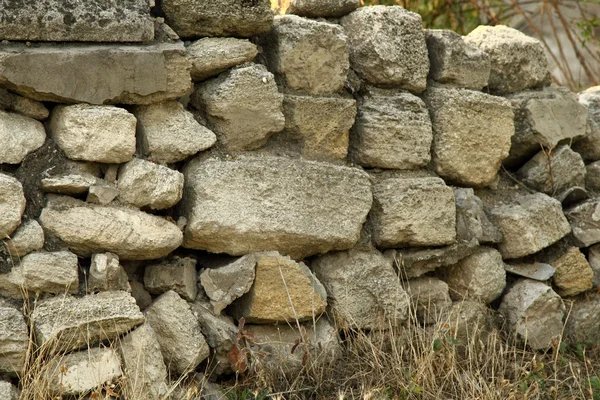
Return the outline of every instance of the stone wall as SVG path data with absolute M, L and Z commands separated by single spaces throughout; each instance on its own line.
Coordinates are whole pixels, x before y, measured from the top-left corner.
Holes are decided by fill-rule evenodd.
M 600 90 L 594 87 L 578 95 L 552 85 L 541 43 L 508 27 L 480 27 L 464 38 L 451 31 L 422 30 L 421 17 L 400 7 L 359 7 L 359 0 L 291 0 L 290 15 L 274 15 L 267 0 L 161 1 L 160 8 L 144 0 L 121 2 L 50 0 L 43 2 L 10 1 L 0 12 L 0 371 L 15 384 L 23 373 L 30 334 L 42 351 L 66 355 L 45 366 L 50 392 L 78 394 L 125 374 L 139 398 L 157 399 L 166 394 L 168 372 L 173 377 L 195 370 L 217 376 L 256 367 L 297 371 L 307 354 L 334 357 L 340 352 L 338 329 L 385 329 L 410 323 L 434 324 L 464 309 L 462 324 L 491 321 L 536 349 L 547 349 L 562 332 L 579 340 L 599 340 L 600 300 L 591 290 L 600 283 Z

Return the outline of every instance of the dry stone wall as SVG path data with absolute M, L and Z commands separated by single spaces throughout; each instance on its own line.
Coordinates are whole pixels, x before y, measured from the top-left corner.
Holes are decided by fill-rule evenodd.
M 397 6 L 360 7 L 357 0 L 291 0 L 287 15 L 277 15 L 267 0 L 161 1 L 161 8 L 146 0 L 123 2 L 50 0 L 43 2 L 7 1 L 0 9 L 0 353 L 1 392 L 12 399 L 24 371 L 30 336 L 43 351 L 67 355 L 45 366 L 50 393 L 79 394 L 123 375 L 141 399 L 161 399 L 167 394 L 167 378 L 195 371 L 225 376 L 259 366 L 273 370 L 298 371 L 307 353 L 329 361 L 340 355 L 339 329 L 385 329 L 410 323 L 435 324 L 442 320 L 463 321 L 454 331 L 460 341 L 468 324 L 484 324 L 486 329 L 502 328 L 534 349 L 547 349 L 562 332 L 578 340 L 598 340 L 600 298 L 588 294 L 600 281 L 600 87 L 576 94 L 552 85 L 541 43 L 509 27 L 479 27 L 464 38 L 451 31 L 423 30 L 420 16 Z M 239 331 L 254 335 L 241 352 Z

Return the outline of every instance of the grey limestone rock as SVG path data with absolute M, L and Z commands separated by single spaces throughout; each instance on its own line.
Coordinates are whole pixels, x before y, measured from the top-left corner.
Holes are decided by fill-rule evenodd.
M 29 339 L 28 331 L 24 316 L 21 311 L 4 300 L 0 299 L 0 372 L 21 373 L 25 362 Z M 0 394 L 2 394 L 2 389 L 0 389 Z M 7 397 L 0 397 L 4 399 Z
M 571 226 L 573 235 L 575 239 L 575 243 L 580 247 L 588 247 L 600 242 L 600 227 L 599 223 L 600 219 L 600 198 L 594 198 L 573 206 L 565 210 L 565 214 Z
M 569 301 L 566 301 L 566 306 L 569 310 L 565 323 L 564 335 L 575 343 L 587 344 L 596 343 L 600 338 L 600 332 L 597 328 L 600 323 L 600 294 L 591 292 L 584 296 L 580 296 Z
M 0 110 L 0 141 L 4 144 L 0 149 L 0 164 L 18 164 L 22 162 L 26 155 L 36 150 L 42 146 L 46 138 L 46 133 L 42 123 L 30 117 L 15 113 L 11 113 Z
M 40 102 L 33 100 L 27 98 L 11 92 L 0 87 L 0 109 L 10 112 L 14 112 L 40 121 L 45 120 L 49 115 L 48 109 Z
M 44 244 L 44 233 L 42 228 L 36 220 L 32 220 L 22 223 L 13 234 L 11 238 L 5 241 L 5 244 L 8 251 L 13 257 L 22 257 L 34 251 L 40 250 Z
M 0 381 L 0 398 L 8 400 L 19 400 L 20 396 L 20 393 L 17 387 L 7 381 Z
M 8 239 L 10 236 L 21 223 L 21 218 L 25 210 L 26 201 L 22 185 L 19 181 L 11 176 L 1 173 L 0 174 L 0 239 Z
M 416 315 L 419 321 L 425 324 L 432 324 L 439 320 L 439 318 L 448 308 L 452 306 L 452 301 L 449 292 L 449 286 L 443 281 L 435 277 L 421 277 L 413 279 L 407 280 L 403 285 L 410 298 L 411 304 Z
M 121 290 L 131 292 L 131 288 L 128 281 L 128 276 L 124 268 L 120 265 L 118 255 L 109 252 L 105 253 L 92 254 L 87 286 L 88 292 L 99 291 L 106 291 Z
M 149 265 L 145 268 L 144 277 L 144 284 L 147 290 L 153 294 L 161 294 L 170 290 L 174 291 L 187 301 L 192 301 L 196 300 L 197 288 L 196 260 L 189 257 L 182 257 L 174 256 L 156 264 Z
M 206 37 L 193 42 L 185 48 L 192 63 L 191 77 L 195 81 L 202 81 L 206 79 L 217 75 L 237 65 L 252 61 L 258 55 L 258 47 L 247 39 L 240 39 L 228 37 Z
M 286 12 L 290 14 L 294 14 L 306 17 L 316 18 L 317 17 L 339 17 L 348 14 L 356 9 L 361 5 L 360 0 L 291 0 L 287 9 Z
M 76 255 L 68 251 L 60 251 L 58 252 L 37 252 L 29 253 L 21 259 L 20 266 L 20 273 L 23 278 L 23 287 L 31 294 L 40 292 L 61 294 L 68 293 L 75 293 L 79 291 L 78 260 Z
M 600 192 L 600 162 L 596 161 L 589 164 L 585 166 L 585 188 L 590 191 L 596 192 Z
M 553 266 L 549 264 L 537 262 L 531 263 L 520 263 L 512 262 L 505 265 L 505 270 L 510 273 L 523 277 L 539 281 L 546 281 L 550 279 L 555 274 L 555 270 Z

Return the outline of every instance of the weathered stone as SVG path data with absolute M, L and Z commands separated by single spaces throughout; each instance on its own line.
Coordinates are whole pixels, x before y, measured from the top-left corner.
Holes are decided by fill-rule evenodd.
M 24 365 L 29 343 L 29 336 L 26 323 L 23 314 L 20 310 L 4 301 L 0 299 L 0 372 L 21 373 Z
M 147 0 L 136 0 L 124 2 L 84 1 L 69 0 L 65 1 L 50 0 L 42 2 L 23 2 L 7 4 L 0 9 L 0 37 L 7 40 L 20 41 L 57 41 L 116 42 L 144 42 L 151 41 L 154 37 L 154 25 L 151 17 L 149 4 Z
M 191 64 L 187 58 L 183 43 L 159 43 L 147 46 L 103 45 L 79 46 L 71 44 L 61 44 L 50 46 L 34 46 L 28 47 L 23 44 L 4 46 L 0 50 L 0 85 L 35 100 L 71 103 L 77 102 L 95 104 L 149 104 L 183 96 L 191 90 L 192 86 L 189 70 Z
M 69 174 L 65 175 L 60 175 L 41 179 L 41 188 L 44 192 L 62 194 L 68 194 L 73 195 L 84 194 L 88 192 L 89 188 L 97 182 L 98 178 L 90 174 Z
M 155 300 L 152 305 L 147 308 L 145 312 L 147 322 L 155 332 L 161 349 L 162 354 L 168 369 L 177 374 L 181 374 L 194 369 L 209 355 L 209 348 L 202 333 L 198 322 L 191 309 L 189 304 L 173 291 L 168 291 Z
M 5 241 L 6 248 L 12 257 L 22 257 L 34 251 L 40 250 L 44 244 L 44 231 L 36 220 L 29 220 L 31 221 L 24 222 L 13 234 L 11 238 Z
M 563 255 L 550 263 L 555 268 L 555 273 L 553 277 L 553 282 L 557 289 L 557 293 L 564 297 L 576 295 L 592 288 L 593 284 L 594 275 L 593 271 L 585 257 L 577 247 L 570 247 Z
M 585 165 L 580 155 L 572 150 L 568 145 L 561 145 L 553 150 L 543 150 L 539 152 L 522 167 L 517 172 L 517 176 L 522 179 L 527 186 L 535 190 L 551 195 L 562 193 L 567 189 L 574 186 L 584 186 L 586 171 Z
M 573 143 L 571 145 L 572 149 L 580 154 L 586 163 L 592 162 L 600 160 L 600 125 L 589 118 L 588 119 L 585 136 L 576 138 L 573 139 Z
M 490 56 L 491 68 L 488 87 L 491 91 L 501 93 L 514 93 L 524 89 L 542 86 L 550 83 L 549 77 L 548 64 L 541 42 L 518 31 L 518 30 L 501 25 L 495 26 L 479 26 L 465 37 L 465 42 L 482 50 Z
M 25 205 L 26 201 L 22 186 L 20 182 L 11 176 L 0 173 L 0 238 L 7 239 L 21 223 L 21 218 L 25 209 Z
M 399 6 L 374 6 L 361 8 L 344 17 L 341 21 L 348 39 L 351 67 L 361 78 L 372 84 L 382 86 L 392 86 L 416 92 L 420 92 L 425 89 L 429 67 L 427 48 L 420 15 L 406 10 Z
M 290 14 L 294 14 L 306 17 L 339 17 L 350 13 L 361 5 L 360 0 L 291 0 L 287 9 L 286 12 Z
M 63 395 L 74 395 L 90 391 L 102 386 L 103 384 L 119 377 L 123 375 L 119 358 L 114 349 L 108 348 L 93 348 L 65 355 L 59 358 L 55 358 L 50 361 L 43 376 L 45 382 L 51 392 Z
M 502 232 L 504 239 L 499 245 L 499 249 L 504 259 L 517 258 L 536 253 L 540 250 L 549 246 L 570 233 L 571 228 L 563 213 L 560 202 L 542 193 L 537 193 L 528 195 L 515 195 L 512 202 L 508 204 L 499 203 L 491 206 L 489 216 L 492 221 Z
M 101 182 L 90 186 L 86 199 L 86 202 L 95 204 L 106 205 L 110 204 L 114 200 L 118 197 L 120 193 L 118 188 L 113 185 L 103 182 Z
M 330 306 L 337 326 L 355 327 L 361 329 L 384 329 L 391 326 L 398 326 L 408 318 L 409 298 L 405 291 L 402 287 L 392 265 L 392 260 L 385 257 L 377 250 L 365 251 L 350 250 L 346 252 L 339 252 L 327 254 L 316 258 L 311 265 L 312 269 L 319 280 L 326 288 Z
M 286 147 L 292 144 L 298 147 L 300 153 L 307 158 L 320 160 L 337 159 L 344 159 L 348 153 L 349 131 L 353 124 L 356 114 L 356 101 L 352 99 L 339 97 L 315 97 L 285 94 L 283 105 L 283 112 L 285 116 L 285 130 L 273 138 L 285 142 Z
M 200 275 L 200 282 L 206 293 L 210 299 L 211 304 L 215 313 L 218 314 L 236 299 L 248 292 L 253 285 L 255 277 L 256 257 L 252 254 L 242 257 L 231 263 L 215 268 L 206 268 Z
M 144 279 L 144 284 L 147 290 L 153 294 L 161 294 L 170 290 L 173 290 L 183 298 L 189 301 L 195 301 L 197 290 L 196 259 L 188 257 L 183 258 L 175 256 L 165 260 L 158 264 L 150 265 L 145 268 Z
M 450 289 L 450 294 L 453 300 L 460 300 L 467 298 L 479 300 L 485 303 L 490 303 L 499 297 L 502 293 L 506 285 L 506 274 L 501 254 L 497 250 L 490 248 L 482 247 L 473 254 L 466 257 L 453 266 L 443 269 L 443 279 L 448 285 Z
M 568 312 L 565 323 L 564 336 L 574 343 L 586 345 L 596 343 L 600 340 L 600 332 L 598 329 L 600 322 L 600 296 L 595 291 L 582 296 L 575 298 L 570 301 L 566 301 Z
M 465 186 L 486 186 L 494 180 L 503 160 L 508 156 L 511 143 L 511 137 L 514 133 L 513 114 L 509 102 L 502 98 L 471 90 L 431 87 L 426 91 L 425 100 L 429 108 L 433 130 L 432 162 L 435 170 L 441 177 Z
M 354 161 L 366 167 L 403 169 L 414 169 L 422 167 L 429 163 L 432 138 L 432 127 L 427 109 L 423 101 L 417 97 L 405 92 L 386 90 L 377 90 L 372 88 L 359 99 L 357 119 L 351 134 L 351 142 L 350 155 Z
M 531 90 L 507 96 L 511 103 L 514 113 L 515 133 L 512 138 L 512 143 L 509 156 L 505 161 L 505 165 L 512 167 L 521 165 L 540 150 L 540 146 L 551 149 L 555 148 L 560 142 L 585 137 L 588 124 L 588 114 L 585 106 L 578 102 L 575 94 L 571 93 L 567 88 L 547 88 L 542 90 Z
M 21 272 L 21 268 L 14 263 L 11 258 L 11 266 L 12 268 L 9 272 L 0 274 L 0 296 L 13 299 L 20 300 L 27 298 L 29 294 L 25 291 L 24 284 L 24 279 Z
M 592 268 L 594 274 L 593 283 L 594 288 L 600 284 L 600 245 L 595 245 L 588 248 L 588 256 L 587 258 L 591 268 Z
M 272 26 L 273 16 L 268 0 L 260 0 L 248 2 L 242 2 L 235 0 L 221 0 L 206 2 L 200 2 L 185 0 L 163 0 L 162 6 L 167 24 L 175 30 L 180 37 L 185 39 L 206 36 L 223 36 L 246 37 L 256 36 L 269 30 Z
M 86 345 L 92 345 L 101 341 L 114 339 L 144 322 L 144 317 L 137 306 L 134 299 L 129 293 L 121 291 L 109 291 L 77 298 L 70 296 L 57 296 L 37 304 L 31 316 L 38 344 L 46 346 L 51 350 L 57 351 L 78 349 Z
M 145 156 L 157 162 L 170 163 L 181 161 L 188 157 L 213 146 L 216 141 L 216 135 L 211 131 L 198 123 L 190 112 L 186 111 L 181 103 L 174 100 L 161 103 L 135 107 L 132 111 L 137 119 L 138 150 Z
M 18 164 L 22 162 L 26 155 L 32 152 L 42 146 L 46 138 L 46 134 L 42 123 L 32 118 L 20 114 L 4 112 L 0 110 L 0 140 L 3 144 L 0 150 L 0 164 Z
M 77 293 L 79 289 L 78 268 L 78 261 L 76 255 L 68 251 L 61 251 L 59 252 L 36 252 L 28 254 L 21 259 L 20 265 L 21 273 L 24 279 L 24 288 L 31 294 L 40 292 L 47 293 Z
M 285 121 L 282 109 L 283 96 L 278 90 L 273 76 L 264 66 L 256 64 L 248 64 L 222 74 L 218 77 L 204 82 L 198 86 L 192 97 L 192 104 L 197 108 L 205 111 L 208 125 L 216 134 L 221 144 L 231 151 L 251 150 L 261 147 L 272 134 L 279 132 L 284 128 Z
M 339 25 L 317 21 L 292 15 L 279 15 L 274 18 L 273 28 L 262 38 L 265 55 L 269 68 L 274 74 L 279 84 L 290 89 L 315 95 L 338 92 L 343 89 L 349 69 L 349 59 L 345 33 Z
M 600 192 L 600 160 L 592 163 L 585 166 L 585 189 L 595 192 Z
M 153 300 L 149 292 L 145 288 L 143 284 L 137 281 L 131 281 L 129 283 L 131 287 L 131 294 L 135 299 L 136 303 L 140 309 L 140 310 L 144 311 L 147 307 L 151 305 Z
M 555 270 L 553 266 L 545 263 L 536 262 L 534 263 L 512 263 L 504 265 L 506 271 L 513 274 L 527 278 L 539 281 L 546 281 L 550 279 L 555 274 Z
M 185 233 L 185 247 L 237 255 L 266 250 L 276 250 L 295 259 L 301 259 L 310 255 L 352 247 L 359 239 L 360 231 L 372 202 L 369 178 L 365 173 L 356 169 L 317 162 L 276 157 L 240 157 L 231 161 L 222 161 L 213 158 L 205 160 L 199 159 L 192 160 L 185 169 L 186 183 L 182 214 L 188 221 Z
M 456 341 L 459 347 L 467 347 L 471 349 L 475 348 L 481 343 L 486 343 L 490 333 L 497 329 L 497 319 L 493 311 L 479 301 L 468 300 L 454 302 L 445 316 L 440 319 L 440 324 L 436 327 L 436 331 L 446 333 L 446 335 Z
M 212 38 L 208 37 L 195 41 L 186 47 L 188 56 L 192 63 L 191 76 L 194 81 L 202 81 L 213 76 L 215 76 L 237 65 L 252 61 L 257 56 L 258 52 L 257 46 L 246 39 L 228 38 Z
M 430 65 L 429 78 L 441 83 L 455 87 L 470 89 L 475 90 L 479 90 L 488 85 L 491 67 L 490 56 L 485 52 L 476 47 L 466 43 L 462 36 L 450 30 L 426 29 L 425 36 L 428 50 Z
M 154 400 L 158 400 L 164 398 L 168 392 L 167 379 L 167 370 L 161 354 L 161 349 L 155 333 L 149 324 L 146 323 L 137 328 L 121 339 L 119 343 L 119 350 L 127 378 L 126 383 L 130 392 L 145 399 Z
M 282 256 L 277 252 L 255 253 L 256 262 L 254 283 L 249 291 L 234 302 L 230 310 L 230 314 L 237 319 L 244 317 L 249 323 L 271 323 L 309 320 L 323 313 L 327 305 L 327 294 L 324 287 L 314 276 L 304 263 L 298 263 L 286 256 Z
M 0 398 L 7 400 L 19 400 L 20 396 L 20 393 L 16 386 L 12 385 L 10 382 L 6 381 L 0 381 Z
M 183 194 L 184 176 L 176 170 L 144 160 L 135 157 L 134 159 L 120 167 L 118 178 L 119 200 L 124 203 L 130 204 L 142 208 L 147 208 L 155 210 L 168 208 L 176 204 L 181 198 Z
M 52 113 L 49 128 L 51 136 L 69 159 L 92 161 L 107 163 L 121 163 L 130 161 L 136 149 L 135 133 L 136 127 L 136 120 L 134 116 L 122 108 L 111 106 L 99 106 L 83 104 L 55 107 Z
M 490 222 L 485 212 L 481 199 L 474 194 L 474 190 L 470 188 L 455 188 L 454 192 L 456 204 L 456 223 L 457 239 L 460 241 L 469 241 L 475 238 L 479 244 L 494 243 L 500 243 L 503 239 L 502 234 L 499 229 Z
M 109 251 L 118 255 L 121 259 L 130 260 L 140 260 L 160 258 L 166 256 L 181 244 L 183 237 L 182 233 L 176 225 L 163 218 L 132 209 L 121 207 L 109 207 L 90 204 L 68 197 L 51 195 L 40 216 L 40 222 L 46 232 L 52 233 L 73 251 L 80 256 L 87 257 L 94 253 Z
M 551 347 L 555 340 L 559 339 L 563 329 L 563 319 L 565 315 L 565 307 L 560 296 L 544 283 L 527 279 L 522 279 L 512 286 L 504 296 L 499 309 L 506 319 L 508 324 L 507 328 L 508 333 L 513 334 L 519 339 L 534 349 L 546 349 Z
M 600 86 L 593 86 L 580 93 L 578 97 L 580 103 L 588 107 L 590 117 L 596 124 L 600 125 Z
M 92 254 L 87 285 L 88 292 L 101 291 L 108 291 L 121 290 L 131 292 L 131 288 L 128 282 L 128 276 L 124 268 L 120 265 L 118 255 L 111 253 Z
M 453 243 L 456 238 L 456 210 L 453 189 L 447 186 L 442 179 L 434 177 L 409 177 L 384 179 L 373 186 L 374 204 L 369 216 L 374 242 L 377 246 L 382 248 L 415 246 L 439 246 Z
M 449 286 L 443 281 L 434 277 L 422 277 L 406 281 L 403 285 L 410 299 L 412 307 L 419 321 L 425 324 L 431 324 L 437 321 L 442 313 L 453 304 L 449 294 Z
M 573 235 L 575 239 L 575 244 L 580 247 L 587 247 L 600 242 L 600 210 L 600 198 L 594 198 L 574 206 L 565 211 L 565 215 L 570 223 Z
M 8 91 L 6 89 L 0 88 L 0 110 L 4 110 L 17 113 L 37 120 L 45 120 L 49 115 L 48 109 L 41 103 L 37 101 L 29 99 Z

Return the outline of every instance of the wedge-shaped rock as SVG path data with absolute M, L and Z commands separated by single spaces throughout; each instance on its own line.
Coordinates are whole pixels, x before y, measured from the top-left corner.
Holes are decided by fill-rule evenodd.
M 87 287 L 88 292 L 99 291 L 121 290 L 131 292 L 131 288 L 128 279 L 127 273 L 120 264 L 117 254 L 107 253 L 92 254 L 88 278 Z
M 46 138 L 46 134 L 42 123 L 32 118 L 19 114 L 0 111 L 0 141 L 3 145 L 0 149 L 0 164 L 18 164 L 22 162 L 26 155 L 37 149 L 43 145 Z
M 41 187 L 42 191 L 49 193 L 76 195 L 84 194 L 88 193 L 89 189 L 98 182 L 98 178 L 90 174 L 68 174 L 66 175 L 60 175 L 41 179 Z
M 507 320 L 508 333 L 513 335 L 534 349 L 545 349 L 550 348 L 556 339 L 563 333 L 563 319 L 565 315 L 565 307 L 559 295 L 554 292 L 552 288 L 541 282 L 526 279 L 522 279 L 509 289 L 503 298 L 499 310 Z
M 307 17 L 339 17 L 350 13 L 361 5 L 360 0 L 291 0 L 287 9 L 286 12 L 290 14 L 294 14 Z
M 555 274 L 555 270 L 553 266 L 549 264 L 537 262 L 532 263 L 515 263 L 505 264 L 505 270 L 510 273 L 523 277 L 539 281 L 546 281 L 550 279 Z
M 36 252 L 28 254 L 21 259 L 20 267 L 24 282 L 24 286 L 26 290 L 32 293 L 40 292 L 62 294 L 67 293 L 75 293 L 79 290 L 78 263 L 77 256 L 69 251 L 60 251 L 58 252 Z
M 192 64 L 191 76 L 194 81 L 201 81 L 225 71 L 230 68 L 243 63 L 252 61 L 258 55 L 258 50 L 257 46 L 246 39 L 228 38 L 213 38 L 207 37 L 196 41 L 187 46 L 187 51 Z
M 147 322 L 155 332 L 161 349 L 162 354 L 168 369 L 177 374 L 181 374 L 194 369 L 209 355 L 209 348 L 201 331 L 199 324 L 188 303 L 173 291 L 168 291 L 155 300 L 151 306 L 146 309 L 145 313 Z
M 148 104 L 181 97 L 188 93 L 192 87 L 189 71 L 190 63 L 182 43 L 160 43 L 146 46 L 102 45 L 79 46 L 71 44 L 60 44 L 49 46 L 35 46 L 15 45 L 5 46 L 0 49 L 0 84 L 33 100 L 71 103 L 78 102 L 94 104 Z
M 361 78 L 375 85 L 396 87 L 416 92 L 420 92 L 425 89 L 429 66 L 428 53 L 420 15 L 406 10 L 399 6 L 375 6 L 361 8 L 340 20 L 348 39 L 351 66 Z
M 574 140 L 585 137 L 588 124 L 588 114 L 585 106 L 579 103 L 575 95 L 565 88 L 548 88 L 536 91 L 529 90 L 506 97 L 511 103 L 514 112 L 515 130 L 510 151 L 510 156 L 506 159 L 505 164 L 511 167 L 521 165 L 540 150 L 540 145 L 550 149 L 554 148 L 562 141 Z
M 5 239 L 9 237 L 21 223 L 21 218 L 25 209 L 26 201 L 23 189 L 23 187 L 19 181 L 11 176 L 0 173 L 0 238 Z
M 420 322 L 426 324 L 432 324 L 439 320 L 439 317 L 453 304 L 449 292 L 449 286 L 443 281 L 434 277 L 421 277 L 406 281 L 403 285 L 410 299 L 411 304 L 416 315 Z
M 571 226 L 574 238 L 576 239 L 576 244 L 580 247 L 587 247 L 600 242 L 600 211 L 600 199 L 596 198 L 584 202 L 572 207 L 565 211 L 565 214 Z
M 298 263 L 288 257 L 282 256 L 276 252 L 255 253 L 256 265 L 254 283 L 249 292 L 237 300 L 230 309 L 230 314 L 238 320 L 243 316 L 249 323 L 267 323 L 299 321 L 308 320 L 323 313 L 327 305 L 327 294 L 324 287 L 314 276 L 304 263 Z
M 151 17 L 149 4 L 147 0 L 137 0 L 122 2 L 86 1 L 66 0 L 68 1 L 51 0 L 42 2 L 26 2 L 11 6 L 7 5 L 0 10 L 0 37 L 7 40 L 20 41 L 60 41 L 117 42 L 142 42 L 151 41 L 154 37 L 154 24 Z
M 549 85 L 550 81 L 547 61 L 542 44 L 539 40 L 528 36 L 515 29 L 501 25 L 496 26 L 479 26 L 465 37 L 465 42 L 478 48 L 489 54 L 491 62 L 491 71 L 488 85 L 491 91 L 501 93 L 513 93 L 529 88 Z
M 400 91 L 370 89 L 358 102 L 358 114 L 351 135 L 350 159 L 365 167 L 401 169 L 416 169 L 427 165 L 431 158 L 430 153 L 432 138 L 432 127 L 428 111 L 423 101 L 412 94 Z
M 188 157 L 213 146 L 217 140 L 215 134 L 207 128 L 198 123 L 190 112 L 186 111 L 181 103 L 173 100 L 160 103 L 135 107 L 132 111 L 137 119 L 137 129 L 138 149 L 142 155 L 158 162 L 171 163 L 181 161 Z
M 246 37 L 256 36 L 269 30 L 272 24 L 273 16 L 268 0 L 245 1 L 233 0 L 196 1 L 180 0 L 163 0 L 162 7 L 167 24 L 175 30 L 179 36 L 185 39 L 206 36 L 223 36 Z
M 553 282 L 557 288 L 557 293 L 563 297 L 572 296 L 585 292 L 593 287 L 594 273 L 590 265 L 581 251 L 576 247 L 571 247 L 563 254 L 551 263 L 555 270 L 553 278 Z
M 511 138 L 514 133 L 513 113 L 509 103 L 504 99 L 479 92 L 463 89 L 452 89 L 431 87 L 426 91 L 425 101 L 429 108 L 433 130 L 432 160 L 435 171 L 443 178 L 462 185 L 471 186 L 485 186 L 494 180 L 503 160 L 508 156 L 511 144 Z
M 441 83 L 455 87 L 464 88 L 475 90 L 480 90 L 488 84 L 491 66 L 490 57 L 487 53 L 478 48 L 466 43 L 462 37 L 456 33 L 450 30 L 427 29 L 425 33 L 429 56 L 430 63 L 429 78 Z
M 307 19 L 293 15 L 281 15 L 274 18 L 274 26 L 262 39 L 266 59 L 270 70 L 274 72 L 276 78 L 280 85 L 295 90 L 313 94 L 335 93 L 343 89 L 347 77 L 349 66 L 348 50 L 343 29 L 339 25 Z
M 194 301 L 196 297 L 197 287 L 196 260 L 189 257 L 182 258 L 174 255 L 174 257 L 164 260 L 160 263 L 147 266 L 144 272 L 144 284 L 147 290 L 153 294 L 160 294 L 172 290 L 188 301 Z
M 499 203 L 490 207 L 489 215 L 492 221 L 502 232 L 504 239 L 499 245 L 499 249 L 504 259 L 518 258 L 535 253 L 551 245 L 570 233 L 571 228 L 563 213 L 560 202 L 542 193 L 536 193 L 528 195 L 516 195 L 513 202 L 506 204 Z
M 0 372 L 21 373 L 25 361 L 29 340 L 29 336 L 26 323 L 22 312 L 15 307 L 0 299 Z
M 600 338 L 600 331 L 598 327 L 600 323 L 600 294 L 591 292 L 583 296 L 578 297 L 567 303 L 567 307 L 570 309 L 566 319 L 564 335 L 575 343 L 597 343 Z
M 282 130 L 285 123 L 282 108 L 283 95 L 279 92 L 273 76 L 264 66 L 256 64 L 249 64 L 227 72 L 198 86 L 192 97 L 192 104 L 197 108 L 205 111 L 208 125 L 217 135 L 220 142 L 230 151 L 250 150 L 261 147 L 271 135 Z
M 44 231 L 36 220 L 31 220 L 21 224 L 13 234 L 10 240 L 4 242 L 10 255 L 14 257 L 22 257 L 34 251 L 39 250 L 44 246 Z
M 14 112 L 41 121 L 46 119 L 49 115 L 48 109 L 41 103 L 21 96 L 2 88 L 0 88 L 0 109 L 10 112 Z
M 48 203 L 40 216 L 40 222 L 46 231 L 52 233 L 73 251 L 80 256 L 87 257 L 94 253 L 109 251 L 116 254 L 123 260 L 144 260 L 164 257 L 181 245 L 183 237 L 182 233 L 176 225 L 163 218 L 132 209 L 121 207 L 110 207 L 89 204 L 69 197 L 59 196 L 49 196 Z
M 385 257 L 377 250 L 367 251 L 350 250 L 346 252 L 338 252 L 320 256 L 312 262 L 311 266 L 316 276 L 325 287 L 329 298 L 331 310 L 338 326 L 355 327 L 361 329 L 384 329 L 390 326 L 397 326 L 407 319 L 409 307 L 409 297 L 401 285 L 392 265 L 392 260 Z
M 264 250 L 276 250 L 295 259 L 301 259 L 309 255 L 350 248 L 358 241 L 361 228 L 372 202 L 369 178 L 364 172 L 356 169 L 317 162 L 275 157 L 241 157 L 233 161 L 222 161 L 214 158 L 205 160 L 199 159 L 192 160 L 184 171 L 186 178 L 182 213 L 188 220 L 185 233 L 185 247 L 235 255 L 241 255 Z
M 57 351 L 66 350 L 75 350 L 87 345 L 92 345 L 101 341 L 114 339 L 144 322 L 144 317 L 130 294 L 122 291 L 112 291 L 76 298 L 68 295 L 55 297 L 38 304 L 32 314 L 32 319 L 38 344 L 47 346 L 51 350 Z
M 373 189 L 374 203 L 369 217 L 372 229 L 373 240 L 378 247 L 385 248 L 413 246 L 439 246 L 453 243 L 456 238 L 456 208 L 453 190 L 445 184 L 442 179 L 435 177 L 410 177 L 406 178 L 392 178 L 383 180 L 374 185 Z

